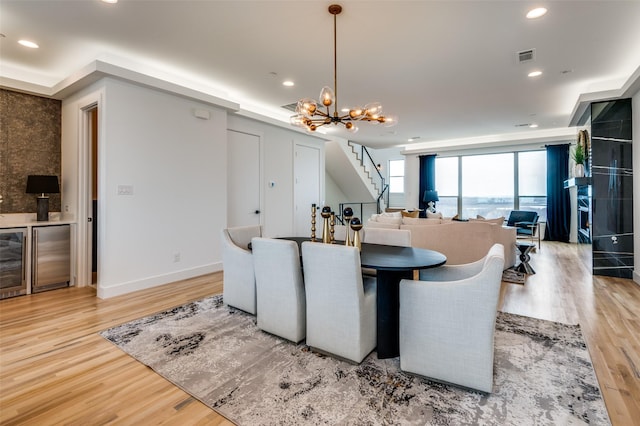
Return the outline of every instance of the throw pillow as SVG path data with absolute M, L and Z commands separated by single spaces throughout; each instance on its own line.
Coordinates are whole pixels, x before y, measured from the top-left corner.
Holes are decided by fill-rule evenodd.
M 402 216 L 401 211 L 396 211 L 398 212 L 384 212 L 379 215 L 380 217 L 384 217 L 401 218 Z
M 426 217 L 429 218 L 438 219 L 442 219 L 442 213 L 440 212 L 433 213 L 429 211 L 426 212 Z
M 391 224 L 400 225 L 402 222 L 402 215 L 398 211 L 398 216 L 394 216 L 388 217 L 390 216 L 384 216 L 380 215 L 378 216 L 376 221 L 380 223 L 384 223 Z
M 402 217 L 417 218 L 418 218 L 419 212 L 420 211 L 417 210 L 413 211 L 401 211 Z

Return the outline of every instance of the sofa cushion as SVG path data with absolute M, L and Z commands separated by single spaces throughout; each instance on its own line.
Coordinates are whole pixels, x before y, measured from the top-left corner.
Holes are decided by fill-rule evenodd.
M 505 220 L 504 216 L 497 218 L 490 219 L 486 219 L 481 216 L 478 215 L 477 218 L 470 218 L 469 221 L 476 221 L 488 223 L 493 223 L 499 226 L 502 226 Z
M 413 218 L 409 218 L 405 217 L 403 220 L 403 224 L 412 225 L 426 225 L 424 226 L 433 225 L 438 225 L 442 223 L 441 219 L 435 219 Z
M 374 228 L 397 229 L 401 228 L 400 227 L 400 224 L 392 223 L 387 223 L 375 221 L 370 219 L 371 220 L 368 220 L 365 227 Z
M 380 223 L 384 223 L 397 225 L 399 226 L 402 222 L 402 217 L 401 215 L 397 217 L 379 216 L 377 217 L 375 221 Z

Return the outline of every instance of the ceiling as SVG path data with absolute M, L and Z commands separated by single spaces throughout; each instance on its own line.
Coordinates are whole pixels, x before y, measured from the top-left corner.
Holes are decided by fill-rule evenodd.
M 338 50 L 338 106 L 362 105 L 372 101 L 382 102 L 385 113 L 399 116 L 399 125 L 391 128 L 363 123 L 356 134 L 337 133 L 373 148 L 407 144 L 407 138 L 419 137 L 415 142 L 427 147 L 430 142 L 471 138 L 534 138 L 539 134 L 566 133 L 580 94 L 620 89 L 639 70 L 640 58 L 640 1 L 366 1 L 342 0 L 343 11 L 337 18 Z M 96 59 L 171 80 L 239 104 L 242 109 L 285 121 L 291 113 L 281 108 L 303 97 L 317 98 L 323 85 L 333 85 L 333 18 L 327 10 L 332 1 L 119 0 L 115 5 L 96 0 L 0 0 L 0 80 L 3 86 L 18 88 L 23 82 L 50 96 L 55 86 Z M 549 12 L 536 20 L 525 19 L 526 11 L 542 4 Z M 517 52 L 535 48 L 535 60 L 519 64 Z M 40 49 L 29 49 L 17 44 L 18 39 L 29 39 L 39 44 Z M 526 77 L 532 69 L 544 72 L 537 78 Z M 294 80 L 295 87 L 283 87 L 282 80 Z M 534 122 L 538 129 L 527 127 Z

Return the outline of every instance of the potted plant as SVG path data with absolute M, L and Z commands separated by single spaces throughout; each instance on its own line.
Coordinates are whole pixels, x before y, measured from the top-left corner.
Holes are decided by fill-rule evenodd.
M 574 171 L 574 177 L 584 177 L 584 170 L 585 154 L 583 144 L 582 146 L 579 142 L 572 154 L 572 158 L 575 162 Z

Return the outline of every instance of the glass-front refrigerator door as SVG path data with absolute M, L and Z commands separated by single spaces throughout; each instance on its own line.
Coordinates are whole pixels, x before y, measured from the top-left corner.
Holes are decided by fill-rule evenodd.
M 26 228 L 9 228 L 7 229 L 0 229 L 0 299 L 26 294 L 25 260 Z

